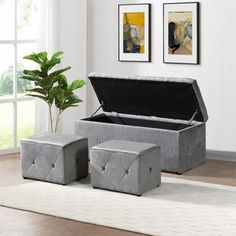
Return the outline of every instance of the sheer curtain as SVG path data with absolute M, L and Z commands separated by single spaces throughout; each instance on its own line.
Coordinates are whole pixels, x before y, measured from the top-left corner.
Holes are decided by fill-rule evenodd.
M 38 51 L 47 51 L 51 56 L 51 53 L 55 51 L 58 37 L 57 38 L 58 31 L 57 24 L 58 4 L 59 0 L 38 0 L 40 18 L 38 34 Z M 47 104 L 43 101 L 39 99 L 36 99 L 35 120 L 35 133 L 38 134 L 44 132 L 49 131 L 49 116 Z

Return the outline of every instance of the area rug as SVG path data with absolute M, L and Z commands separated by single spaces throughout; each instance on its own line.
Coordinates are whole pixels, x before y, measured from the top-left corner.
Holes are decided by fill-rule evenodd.
M 0 189 L 0 205 L 64 218 L 132 231 L 151 235 L 170 236 L 182 236 L 203 235 L 212 236 L 219 235 L 236 236 L 236 188 L 226 186 L 197 182 L 166 177 L 162 177 L 162 186 L 147 192 L 140 197 L 103 190 L 95 189 L 91 188 L 89 178 L 83 180 L 72 184 L 68 186 L 64 186 L 36 181 L 25 182 L 24 184 Z

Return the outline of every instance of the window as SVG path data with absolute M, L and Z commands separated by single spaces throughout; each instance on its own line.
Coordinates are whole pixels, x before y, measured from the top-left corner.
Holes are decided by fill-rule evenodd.
M 20 79 L 24 69 L 28 68 L 32 69 L 35 65 L 29 61 L 21 59 L 26 55 L 30 54 L 35 51 L 37 51 L 37 38 L 39 26 L 38 1 L 36 0 L 0 0 L 0 27 L 1 31 L 0 36 L 0 154 L 13 152 L 16 151 L 19 144 L 20 139 L 34 133 L 35 107 L 35 102 L 33 98 L 25 96 L 26 90 L 33 86 L 30 82 Z

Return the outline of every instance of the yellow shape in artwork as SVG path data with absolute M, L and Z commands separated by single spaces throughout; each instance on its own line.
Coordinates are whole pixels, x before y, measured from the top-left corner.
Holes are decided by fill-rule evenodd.
M 144 12 L 137 12 L 135 13 L 125 13 L 124 16 L 124 24 L 129 23 L 131 25 L 135 25 L 139 27 L 143 27 L 144 25 Z
M 144 45 L 143 42 L 140 46 L 140 53 L 144 53 Z

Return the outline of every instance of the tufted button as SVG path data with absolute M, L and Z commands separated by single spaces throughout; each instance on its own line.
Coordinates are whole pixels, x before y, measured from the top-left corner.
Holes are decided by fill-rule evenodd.
M 152 170 L 152 167 L 149 169 L 151 173 Z
M 55 164 L 52 164 L 52 168 L 55 168 Z
M 105 167 L 102 167 L 103 172 L 105 169 Z
M 126 174 L 129 174 L 129 170 L 126 170 Z
M 35 164 L 35 160 L 31 163 L 34 164 Z
M 172 150 L 170 149 L 168 149 L 168 153 L 171 154 L 172 154 Z

